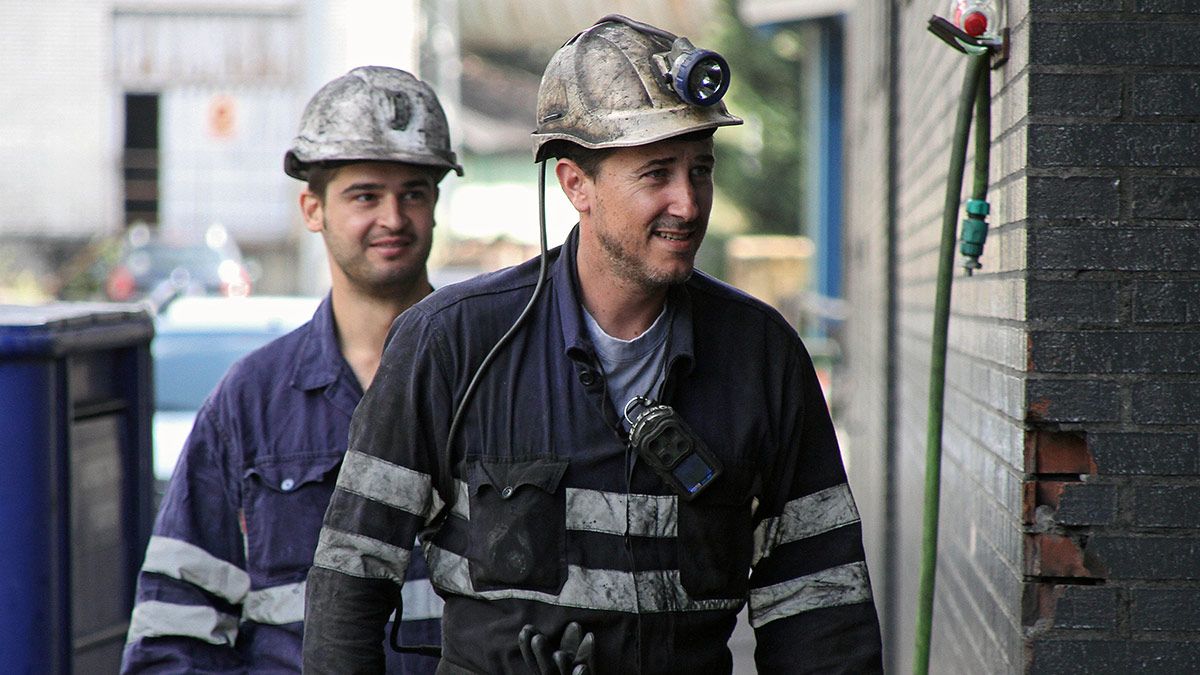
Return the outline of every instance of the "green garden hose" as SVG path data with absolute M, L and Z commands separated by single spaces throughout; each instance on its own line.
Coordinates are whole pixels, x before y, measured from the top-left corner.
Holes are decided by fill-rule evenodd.
M 926 675 L 929 669 L 933 606 L 937 551 L 947 341 L 957 214 L 960 202 L 969 133 L 974 109 L 976 124 L 976 143 L 972 196 L 967 205 L 968 216 L 964 221 L 963 253 L 969 257 L 965 265 L 968 273 L 979 266 L 977 259 L 986 235 L 986 224 L 983 219 L 987 212 L 986 194 L 988 185 L 990 138 L 990 76 L 988 51 L 982 48 L 979 53 L 970 53 L 957 113 L 943 214 L 943 228 L 940 242 L 930 369 L 922 556 L 913 672 L 917 675 Z

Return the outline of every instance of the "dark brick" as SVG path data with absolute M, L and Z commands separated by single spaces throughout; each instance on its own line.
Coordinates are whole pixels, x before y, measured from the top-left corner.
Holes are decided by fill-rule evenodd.
M 1081 483 L 1065 483 L 1059 498 L 1058 508 L 1054 516 L 1055 521 L 1063 526 L 1104 525 L 1111 524 L 1115 519 L 1117 508 L 1117 491 L 1114 485 L 1099 485 L 1079 482 Z
M 1149 282 L 1134 282 L 1133 289 L 1133 321 L 1140 323 L 1200 324 L 1200 281 L 1183 281 Z
M 1128 579 L 1160 580 L 1177 579 L 1200 579 L 1200 540 L 1191 536 L 1173 537 L 1149 536 L 1135 537 L 1093 536 L 1086 547 L 1086 552 L 1096 559 L 1096 564 L 1106 567 L 1108 578 L 1115 580 Z
M 1200 438 L 1197 434 L 1147 433 L 1093 433 L 1087 438 L 1099 475 L 1200 475 Z
M 1118 421 L 1120 417 L 1120 388 L 1116 383 L 1091 380 L 1030 380 L 1026 386 L 1026 401 L 1027 417 L 1034 422 L 1107 422 Z
M 1043 21 L 1035 24 L 1030 33 L 1030 62 L 1042 65 L 1200 65 L 1200 41 L 1195 40 L 1197 28 L 1194 24 L 1161 21 L 1147 22 L 1051 23 Z
M 1200 486 L 1166 485 L 1134 488 L 1132 515 L 1135 525 L 1153 527 L 1200 528 Z
M 1168 13 L 1191 14 L 1200 14 L 1200 4 L 1197 4 L 1195 0 L 1138 0 L 1137 8 L 1139 12 L 1150 13 Z
M 1132 630 L 1173 631 L 1200 630 L 1200 590 L 1192 589 L 1137 589 L 1132 592 L 1130 619 Z
M 1121 113 L 1121 94 L 1122 80 L 1119 75 L 1092 75 L 1035 73 L 1030 76 L 1029 113 L 1037 115 L 1082 117 L 1118 117 Z
M 1131 97 L 1133 112 L 1135 116 L 1193 116 L 1200 108 L 1200 77 L 1195 74 L 1147 74 L 1134 76 Z
M 1027 179 L 1027 213 L 1029 217 L 1056 218 L 1116 218 L 1119 214 L 1119 177 L 1058 177 L 1034 176 Z
M 1121 674 L 1133 672 L 1170 673 L 1200 673 L 1200 642 L 1164 641 L 1122 641 L 1101 639 L 1083 640 L 1059 640 L 1047 639 L 1033 642 L 1029 649 L 1029 672 L 1033 675 L 1060 675 L 1064 673 Z
M 1117 594 L 1112 588 L 1041 583 L 1027 585 L 1025 625 L 1039 624 L 1039 628 L 1084 629 L 1107 630 L 1115 627 L 1117 618 Z M 1035 604 L 1030 606 L 1030 591 Z
M 1055 0 L 1048 2 L 1043 2 L 1037 5 L 1034 14 L 1049 13 L 1103 12 L 1101 11 L 1116 12 L 1122 9 L 1122 0 Z
M 1186 167 L 1197 166 L 1198 158 L 1195 149 L 1200 143 L 1200 125 L 1190 124 L 1089 123 L 1066 125 L 1030 124 L 1028 133 L 1029 167 Z
M 1027 255 L 1031 269 L 1080 271 L 1091 270 L 1118 271 L 1194 271 L 1200 264 L 1200 228 L 1133 228 L 1117 229 L 1044 227 L 1031 229 L 1027 236 Z
M 1200 337 L 1192 333 L 1172 332 L 1144 332 L 1136 333 L 1109 331 L 1039 332 L 1030 333 L 1030 369 L 1035 372 L 1052 373 L 1136 374 L 1159 373 L 1179 374 L 1200 372 Z
M 1132 391 L 1132 418 L 1135 423 L 1148 424 L 1196 424 L 1200 419 L 1200 381 L 1190 382 L 1139 382 L 1134 385 Z
M 1120 285 L 1115 282 L 1061 281 L 1030 280 L 1026 283 L 1026 318 L 1031 321 L 1101 324 L 1116 324 L 1119 320 L 1119 304 L 1114 301 Z
M 1139 177 L 1130 181 L 1132 216 L 1136 218 L 1155 219 L 1176 219 L 1193 221 L 1200 212 L 1200 177 Z

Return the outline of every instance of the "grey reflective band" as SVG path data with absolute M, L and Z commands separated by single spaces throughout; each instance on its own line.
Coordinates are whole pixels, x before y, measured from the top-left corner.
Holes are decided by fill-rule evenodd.
M 755 550 L 752 564 L 757 564 L 760 559 L 767 556 L 775 546 L 810 537 L 858 522 L 860 519 L 847 483 L 845 483 L 787 502 L 780 516 L 765 519 L 755 530 Z
M 591 610 L 638 613 L 720 610 L 739 610 L 745 599 L 694 600 L 688 597 L 679 582 L 679 570 L 651 570 L 634 573 L 618 570 L 592 569 L 570 564 L 566 582 L 558 595 L 521 589 L 505 589 L 477 592 L 471 585 L 467 559 L 452 552 L 430 545 L 425 550 L 433 583 L 444 590 L 467 597 L 488 600 L 518 599 L 535 601 L 556 606 L 583 608 Z
M 218 612 L 213 607 L 202 605 L 184 605 L 155 601 L 143 601 L 134 607 L 127 639 L 128 644 L 147 637 L 183 637 L 196 639 L 219 646 L 233 646 L 237 640 L 239 622 L 238 617 Z
M 237 566 L 214 556 L 200 547 L 178 539 L 160 536 L 152 536 L 148 544 L 143 571 L 159 574 L 190 583 L 233 604 L 241 604 L 250 588 L 249 574 Z
M 325 527 L 320 532 L 313 565 L 359 578 L 390 580 L 398 584 L 402 583 L 411 554 L 409 550 L 388 544 L 367 536 L 344 532 Z
M 264 624 L 281 625 L 304 621 L 304 607 L 305 581 L 257 590 L 253 590 L 248 593 L 243 608 L 243 620 Z
M 749 603 L 750 624 L 756 629 L 772 621 L 818 609 L 866 602 L 872 598 L 865 562 L 856 562 L 832 568 L 763 588 L 751 589 Z
M 407 580 L 402 589 L 402 617 L 404 621 L 438 619 L 442 617 L 444 602 L 436 593 L 429 579 Z
M 346 454 L 337 482 L 337 488 L 424 518 L 430 513 L 432 478 L 428 475 L 351 449 Z
M 575 488 L 566 488 L 566 529 L 599 532 L 607 534 L 666 538 L 677 536 L 677 498 L 673 495 L 663 496 L 617 493 Z
M 282 625 L 304 621 L 306 581 L 248 592 L 243 609 L 242 620 L 269 625 Z M 402 590 L 403 606 L 403 621 L 417 620 L 441 619 L 444 603 L 427 579 L 417 579 L 406 582 Z

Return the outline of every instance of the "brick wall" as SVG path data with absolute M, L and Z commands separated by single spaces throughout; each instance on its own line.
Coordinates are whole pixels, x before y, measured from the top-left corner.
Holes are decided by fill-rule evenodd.
M 1012 58 L 993 74 L 992 216 L 983 269 L 970 278 L 955 273 L 948 360 L 939 559 L 932 654 L 936 672 L 1197 671 L 1200 666 L 1200 432 L 1200 160 L 1200 3 L 1183 0 L 1011 0 Z M 925 23 L 944 2 L 859 0 L 847 19 L 847 297 L 853 312 L 846 326 L 841 420 L 856 494 L 864 505 L 865 528 L 892 671 L 907 670 L 911 661 L 919 560 L 930 330 L 940 219 L 955 107 L 965 60 L 926 32 Z M 889 28 L 896 41 L 892 60 L 886 39 L 869 38 Z M 883 207 L 853 197 L 884 195 Z
M 1027 489 L 1026 619 L 1028 668 L 1035 673 L 1061 672 L 1065 667 L 1121 672 L 1151 667 L 1163 673 L 1200 670 L 1200 626 L 1196 602 L 1200 580 L 1200 473 L 1197 466 L 1200 416 L 1200 234 L 1196 221 L 1200 197 L 1200 19 L 1200 3 L 1177 0 L 1071 2 L 1073 9 L 1035 2 L 1029 111 L 1028 196 L 1028 380 L 1026 390 L 1031 456 Z

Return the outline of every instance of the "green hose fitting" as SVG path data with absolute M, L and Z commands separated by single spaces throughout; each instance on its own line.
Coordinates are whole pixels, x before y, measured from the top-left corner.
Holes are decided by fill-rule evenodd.
M 982 267 L 978 259 L 982 254 L 987 235 L 987 223 L 985 219 L 989 212 L 989 205 L 987 201 L 978 199 L 969 199 L 966 205 L 966 211 L 968 215 L 961 223 L 960 253 L 967 258 L 961 263 L 969 276 L 974 270 Z

